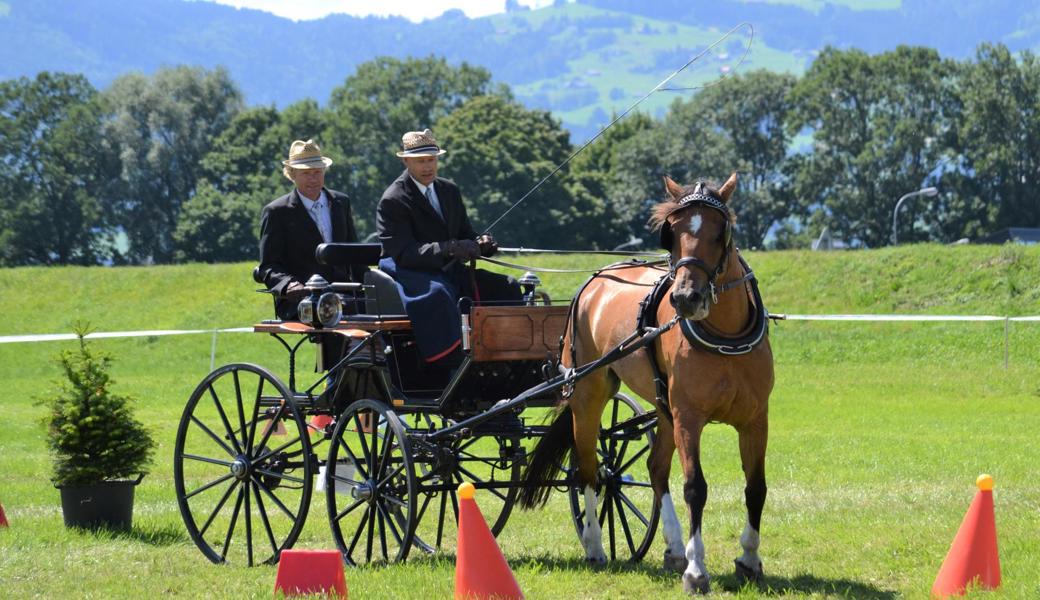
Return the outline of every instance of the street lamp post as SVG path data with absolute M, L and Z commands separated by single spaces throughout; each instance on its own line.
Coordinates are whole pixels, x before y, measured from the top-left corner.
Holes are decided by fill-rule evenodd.
M 899 209 L 903 202 L 908 199 L 919 196 L 927 196 L 929 197 L 937 195 L 938 191 L 936 187 L 927 187 L 904 195 L 898 200 L 893 211 L 892 222 L 892 236 L 891 234 L 892 245 L 897 245 L 897 217 Z

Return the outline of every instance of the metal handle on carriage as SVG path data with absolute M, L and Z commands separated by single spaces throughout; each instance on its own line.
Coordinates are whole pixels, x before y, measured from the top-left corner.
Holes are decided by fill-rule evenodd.
M 660 327 L 647 327 L 634 332 L 609 351 L 599 358 L 582 366 L 571 369 L 567 373 L 556 376 L 543 383 L 533 387 L 510 399 L 500 401 L 484 412 L 460 421 L 453 425 L 420 437 L 433 442 L 444 440 L 485 421 L 521 406 L 536 395 L 552 392 L 571 382 L 580 378 L 601 367 L 621 359 L 650 344 L 680 321 L 680 317 L 677 315 Z

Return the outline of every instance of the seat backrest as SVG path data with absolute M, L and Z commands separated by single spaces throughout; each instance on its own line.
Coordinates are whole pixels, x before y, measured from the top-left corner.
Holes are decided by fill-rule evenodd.
M 352 243 L 326 243 L 316 246 L 315 255 L 318 264 L 344 266 L 373 266 L 378 264 L 382 251 L 380 244 Z
M 364 285 L 374 287 L 366 289 L 365 304 L 365 311 L 367 315 L 379 315 L 386 319 L 395 317 L 406 318 L 405 308 L 399 294 L 397 285 L 389 275 L 377 269 L 371 269 L 364 274 Z

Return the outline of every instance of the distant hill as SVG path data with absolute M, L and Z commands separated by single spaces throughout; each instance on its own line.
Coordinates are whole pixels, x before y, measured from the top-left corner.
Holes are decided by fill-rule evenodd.
M 150 72 L 163 65 L 186 64 L 227 67 L 251 104 L 286 105 L 307 96 L 322 102 L 360 63 L 379 55 L 412 56 L 442 55 L 454 62 L 465 61 L 487 67 L 498 80 L 509 84 L 525 104 L 552 110 L 582 140 L 607 121 L 610 111 L 623 109 L 737 23 L 748 21 L 756 27 L 755 44 L 741 70 L 757 68 L 801 72 L 821 48 L 828 44 L 879 52 L 904 44 L 935 46 L 945 57 L 966 58 L 981 41 L 1002 42 L 1015 50 L 1040 48 L 1040 6 L 1018 0 L 845 0 L 837 5 L 814 0 L 761 1 L 745 0 L 588 0 L 473 19 L 456 10 L 417 25 L 402 18 L 357 18 L 339 15 L 313 21 L 295 22 L 258 11 L 182 0 L 0 0 L 0 80 L 33 75 L 42 70 L 80 72 L 101 88 L 128 70 Z M 736 35 L 696 64 L 673 87 L 694 87 L 736 67 L 747 37 Z M 643 105 L 652 112 L 662 112 L 678 92 L 660 93 Z

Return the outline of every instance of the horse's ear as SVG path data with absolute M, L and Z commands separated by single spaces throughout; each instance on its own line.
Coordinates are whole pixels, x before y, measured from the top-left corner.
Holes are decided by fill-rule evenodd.
M 719 194 L 723 202 L 728 202 L 737 185 L 737 173 L 733 172 L 731 175 L 719 190 Z
M 669 177 L 665 176 L 663 177 L 666 190 L 673 200 L 678 201 L 684 194 L 683 188 Z

